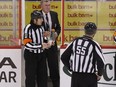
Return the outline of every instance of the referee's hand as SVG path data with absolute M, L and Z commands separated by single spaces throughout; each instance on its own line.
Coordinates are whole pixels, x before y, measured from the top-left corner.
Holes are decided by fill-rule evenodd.
M 98 82 L 101 78 L 101 76 L 97 75 L 97 80 Z
M 101 75 L 100 77 L 96 72 L 97 80 L 98 82 L 101 78 Z
M 43 49 L 48 49 L 52 46 L 48 43 L 43 43 L 42 46 Z

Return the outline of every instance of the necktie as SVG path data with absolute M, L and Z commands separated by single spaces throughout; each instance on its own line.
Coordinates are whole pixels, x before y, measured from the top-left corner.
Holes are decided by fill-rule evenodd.
M 49 26 L 48 15 L 46 14 L 45 13 L 46 17 L 46 30 L 50 31 L 49 30 Z
M 46 21 L 48 22 L 48 15 L 46 14 L 45 13 L 46 17 Z

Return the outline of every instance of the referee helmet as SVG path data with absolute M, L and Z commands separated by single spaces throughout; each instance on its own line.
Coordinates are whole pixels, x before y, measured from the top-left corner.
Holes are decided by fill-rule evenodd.
M 84 30 L 85 28 L 85 33 L 91 35 L 96 33 L 97 27 L 95 24 L 96 23 L 90 22 L 89 22 L 85 25 Z
M 37 10 L 34 10 L 31 14 L 31 20 L 40 18 L 44 18 L 43 17 L 42 13 Z

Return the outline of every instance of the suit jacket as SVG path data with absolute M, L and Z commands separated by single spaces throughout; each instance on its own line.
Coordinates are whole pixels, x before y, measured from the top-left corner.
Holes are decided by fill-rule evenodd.
M 56 31 L 58 35 L 58 37 L 61 31 L 61 27 L 58 19 L 58 15 L 57 12 L 51 11 L 50 12 L 52 24 L 52 29 L 55 29 L 55 33 Z M 45 28 L 45 24 L 44 20 L 42 24 L 44 27 L 45 31 L 47 31 L 46 26 Z M 42 10 L 39 11 L 42 13 Z
M 52 29 L 55 29 L 55 33 L 56 31 L 58 35 L 59 35 L 61 31 L 61 27 L 58 19 L 58 14 L 56 12 L 52 11 L 50 11 L 51 18 L 52 24 Z M 42 24 L 44 27 L 47 32 L 47 29 L 45 27 L 45 22 L 42 23 Z M 42 9 L 40 12 L 42 13 Z
M 58 35 L 58 37 L 61 31 L 61 27 L 58 19 L 58 15 L 57 12 L 51 11 L 50 12 L 52 24 L 52 29 L 55 29 L 55 33 L 56 31 Z M 57 48 L 57 44 L 55 40 L 55 45 L 51 47 L 56 49 L 54 49 L 55 51 Z M 45 31 L 47 31 L 46 26 L 45 28 L 45 24 L 44 20 L 42 24 L 44 27 Z M 42 13 L 42 10 L 39 11 Z

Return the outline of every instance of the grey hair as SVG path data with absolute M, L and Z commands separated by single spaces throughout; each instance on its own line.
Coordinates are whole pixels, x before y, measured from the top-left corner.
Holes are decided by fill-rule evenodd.
M 49 2 L 51 0 L 41 0 L 40 2 L 40 6 L 43 2 Z

